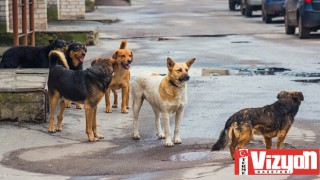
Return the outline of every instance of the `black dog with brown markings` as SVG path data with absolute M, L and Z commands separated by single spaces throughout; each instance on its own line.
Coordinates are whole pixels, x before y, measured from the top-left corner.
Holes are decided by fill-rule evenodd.
M 65 51 L 67 46 L 67 42 L 66 41 L 57 39 L 53 41 L 49 41 L 49 45 L 45 46 L 18 46 L 10 48 L 6 51 L 4 53 L 2 59 L 0 63 L 0 68 L 48 68 L 49 66 L 49 61 L 48 56 L 51 50 L 58 50 L 63 52 Z
M 89 141 L 93 142 L 104 137 L 97 132 L 96 118 L 97 106 L 104 95 L 111 81 L 113 72 L 113 66 L 115 63 L 115 59 L 103 58 L 97 59 L 92 62 L 90 67 L 85 70 L 67 70 L 68 66 L 63 53 L 56 51 L 52 51 L 49 56 L 50 62 L 50 66 L 48 82 L 48 91 L 50 106 L 49 126 L 48 131 L 52 133 L 63 130 L 61 124 L 63 119 L 63 115 L 65 108 L 65 99 L 67 99 L 79 103 L 84 104 L 86 120 L 86 131 Z M 54 126 L 54 112 L 59 99 L 61 99 L 60 104 L 60 111 L 57 117 L 58 120 L 57 127 Z M 65 67 L 58 65 L 59 60 Z
M 272 138 L 277 136 L 277 148 L 281 149 L 284 140 L 290 128 L 294 121 L 294 118 L 298 111 L 301 103 L 304 99 L 302 92 L 292 91 L 281 91 L 277 96 L 278 100 L 274 103 L 260 108 L 247 108 L 239 111 L 232 115 L 227 121 L 224 128 L 221 132 L 218 140 L 212 147 L 211 151 L 215 151 L 223 149 L 228 143 L 231 139 L 230 151 L 231 157 L 234 158 L 234 152 L 236 148 L 243 149 L 250 141 L 253 137 L 253 134 L 258 135 L 262 135 L 267 149 L 271 149 L 272 143 Z
M 70 43 L 67 48 L 65 53 L 67 62 L 70 69 L 71 70 L 83 70 L 83 64 L 84 60 L 87 50 L 87 48 L 85 44 L 78 42 L 73 42 L 75 43 Z M 71 102 L 69 101 L 67 101 L 65 102 L 66 108 L 70 108 L 71 106 Z M 75 103 L 77 109 L 81 109 L 81 105 L 79 103 Z

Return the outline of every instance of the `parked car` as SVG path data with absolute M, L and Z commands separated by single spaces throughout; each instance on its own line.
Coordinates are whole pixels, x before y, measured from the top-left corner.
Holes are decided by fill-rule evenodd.
M 300 39 L 304 39 L 309 37 L 311 31 L 317 31 L 320 27 L 320 0 L 286 0 L 285 3 L 285 30 L 286 34 L 295 34 L 295 30 L 297 26 L 299 29 L 299 37 Z
M 285 0 L 262 0 L 262 18 L 265 23 L 270 23 L 272 22 L 272 18 L 282 16 L 284 16 L 284 6 Z
M 241 14 L 246 16 L 247 17 L 252 17 L 252 12 L 257 10 L 261 10 L 261 6 L 262 4 L 261 0 L 241 0 L 240 8 Z
M 235 11 L 237 6 L 240 6 L 241 0 L 229 0 L 229 10 L 231 11 Z

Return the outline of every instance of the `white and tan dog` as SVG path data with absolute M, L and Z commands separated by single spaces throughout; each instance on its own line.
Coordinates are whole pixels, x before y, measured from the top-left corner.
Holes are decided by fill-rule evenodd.
M 144 99 L 148 101 L 152 107 L 155 114 L 155 121 L 157 132 L 158 138 L 162 139 L 166 139 L 165 145 L 169 147 L 174 145 L 170 136 L 170 125 L 169 121 L 170 119 L 169 115 L 176 112 L 175 119 L 174 142 L 176 144 L 181 144 L 182 142 L 180 138 L 179 130 L 185 107 L 187 103 L 186 91 L 187 87 L 185 82 L 189 80 L 188 70 L 194 62 L 195 58 L 188 60 L 183 63 L 177 63 L 173 60 L 171 58 L 167 58 L 167 62 L 168 74 L 164 77 L 154 73 L 137 76 L 134 81 L 132 85 L 133 112 L 134 116 L 134 127 L 133 138 L 139 141 L 140 137 L 138 129 L 138 118 L 141 107 Z M 160 123 L 160 115 L 161 113 L 163 118 L 164 132 L 162 131 Z

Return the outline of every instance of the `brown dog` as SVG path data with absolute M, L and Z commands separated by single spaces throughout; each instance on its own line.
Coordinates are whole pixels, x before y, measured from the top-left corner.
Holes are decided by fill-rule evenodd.
M 110 91 L 111 89 L 114 95 L 114 101 L 112 107 L 117 109 L 118 105 L 118 96 L 117 91 L 118 89 L 122 89 L 122 95 L 121 112 L 124 113 L 128 113 L 127 109 L 129 109 L 129 103 L 130 81 L 130 66 L 133 60 L 133 54 L 131 50 L 125 49 L 127 43 L 126 39 L 121 42 L 120 48 L 114 53 L 113 52 L 112 58 L 116 60 L 116 65 L 114 68 L 114 74 L 112 78 L 112 80 L 105 94 L 106 110 L 105 112 L 110 113 L 112 112 L 110 104 Z
M 290 91 L 281 91 L 277 96 L 278 100 L 274 103 L 260 108 L 247 108 L 239 111 L 232 115 L 227 121 L 224 128 L 221 132 L 218 140 L 212 147 L 212 151 L 220 150 L 224 148 L 228 143 L 231 139 L 230 151 L 231 157 L 234 158 L 234 152 L 236 148 L 241 149 L 245 147 L 250 141 L 253 137 L 253 134 L 258 135 L 262 135 L 267 149 L 271 149 L 272 143 L 272 138 L 277 136 L 277 148 L 281 149 L 284 140 L 290 128 L 294 121 L 294 118 L 298 111 L 301 103 L 304 99 L 302 92 Z
M 65 99 L 67 99 L 79 103 L 84 104 L 86 120 L 86 132 L 90 142 L 105 138 L 97 132 L 96 118 L 97 106 L 100 101 L 103 97 L 107 88 L 111 81 L 113 72 L 113 66 L 115 63 L 115 59 L 106 59 L 102 58 L 94 60 L 91 64 L 91 66 L 85 70 L 68 70 L 68 66 L 64 54 L 57 51 L 52 51 L 49 55 L 50 65 L 48 83 L 48 92 L 50 104 L 50 113 L 49 120 L 50 122 L 48 132 L 52 133 L 62 130 L 62 125 L 63 115 L 65 108 Z M 54 114 L 56 105 L 60 99 L 60 111 L 57 117 L 58 121 L 56 129 L 54 125 Z M 57 65 L 60 60 L 63 64 L 65 66 Z

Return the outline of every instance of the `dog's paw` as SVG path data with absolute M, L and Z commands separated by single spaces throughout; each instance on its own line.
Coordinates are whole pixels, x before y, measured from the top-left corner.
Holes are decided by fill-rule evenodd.
M 67 108 L 71 108 L 71 103 L 72 102 L 68 101 L 66 102 L 65 103 L 65 107 Z
M 172 141 L 169 141 L 165 143 L 165 146 L 168 147 L 173 147 L 174 145 Z
M 82 108 L 80 104 L 76 104 L 76 109 L 82 109 Z
M 130 109 L 128 105 L 126 108 L 126 109 Z
M 62 131 L 62 127 L 59 127 L 58 129 L 58 127 L 54 130 L 57 132 L 61 132 Z
M 129 112 L 125 109 L 123 109 L 122 108 L 121 113 L 127 114 Z
M 104 136 L 100 134 L 96 133 L 95 132 L 94 137 L 100 139 L 104 139 Z
M 118 108 L 118 105 L 117 104 L 113 104 L 112 107 L 113 108 Z
M 55 127 L 53 126 L 54 127 L 49 127 L 48 130 L 49 133 L 55 133 L 56 131 Z
M 165 139 L 165 134 L 163 133 L 158 133 L 157 135 L 159 139 Z
M 132 137 L 134 140 L 140 140 L 140 136 L 139 133 L 134 133 Z
M 182 142 L 183 141 L 179 138 L 175 138 L 174 143 L 177 144 L 181 144 Z
M 56 133 L 56 130 L 54 128 L 53 130 L 49 129 L 48 128 L 48 132 L 51 133 Z
M 112 113 L 112 110 L 110 109 L 106 109 L 105 112 L 108 113 Z

